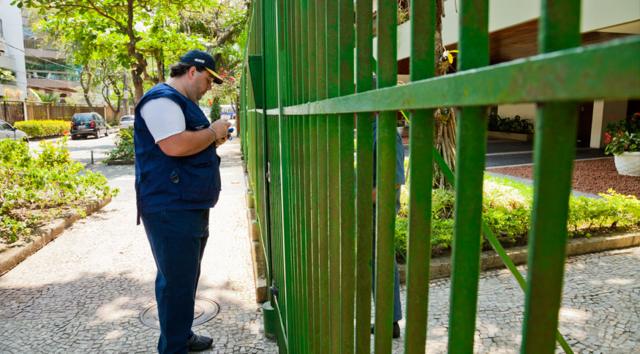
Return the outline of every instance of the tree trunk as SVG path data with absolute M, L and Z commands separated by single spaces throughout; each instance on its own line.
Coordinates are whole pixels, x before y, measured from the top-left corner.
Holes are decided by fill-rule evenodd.
M 165 67 L 163 52 L 160 49 L 157 54 L 156 61 L 157 78 L 157 82 L 162 83 L 160 82 L 165 82 L 164 66 Z
M 119 115 L 121 108 L 124 93 L 117 86 L 118 76 L 107 76 L 103 82 L 103 86 L 102 95 L 104 100 L 107 104 L 113 114 L 112 121 L 116 121 L 116 120 Z M 110 87 L 112 87 L 117 100 L 117 106 L 114 107 L 109 90 Z
M 441 107 L 434 112 L 435 124 L 435 139 L 434 143 L 436 148 L 452 171 L 455 171 L 456 149 L 456 123 L 455 110 L 450 107 Z M 444 0 L 437 0 L 435 52 L 436 50 L 436 76 L 445 75 L 451 64 L 443 56 L 445 49 L 442 39 L 442 19 L 445 15 L 444 12 Z M 450 188 L 451 184 L 446 179 L 438 165 L 434 163 L 434 176 L 433 181 L 434 187 L 441 188 Z
M 90 98 L 90 94 L 91 86 L 93 78 L 93 74 L 91 73 L 89 65 L 85 64 L 82 72 L 80 76 L 80 84 L 83 90 L 83 94 L 86 102 L 89 107 L 93 110 L 93 106 Z M 86 77 L 86 82 L 84 81 Z
M 135 93 L 135 103 L 137 103 L 142 97 L 144 93 L 143 82 L 143 75 L 146 70 L 147 63 L 142 54 L 138 52 L 136 46 L 139 39 L 135 36 L 134 27 L 133 29 L 134 21 L 133 11 L 134 7 L 134 0 L 128 0 L 127 9 L 128 13 L 127 26 L 127 34 L 129 39 L 128 48 L 128 53 L 135 61 L 131 70 L 132 79 Z

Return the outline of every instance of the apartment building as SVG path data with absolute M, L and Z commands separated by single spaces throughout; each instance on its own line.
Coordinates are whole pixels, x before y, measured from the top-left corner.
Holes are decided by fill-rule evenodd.
M 23 27 L 20 9 L 10 4 L 10 0 L 0 0 L 0 99 L 21 101 L 25 99 L 27 94 L 27 81 L 25 65 L 25 58 L 23 42 Z

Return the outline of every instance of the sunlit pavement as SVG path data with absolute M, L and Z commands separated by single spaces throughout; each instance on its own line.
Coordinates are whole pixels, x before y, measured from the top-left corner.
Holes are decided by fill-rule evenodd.
M 157 331 L 142 324 L 138 316 L 153 300 L 154 265 L 142 226 L 135 226 L 135 209 L 132 166 L 107 166 L 97 163 L 89 168 L 103 172 L 113 186 L 120 189 L 120 194 L 101 211 L 78 222 L 55 241 L 0 278 L 0 353 L 47 353 L 130 352 L 149 353 L 155 350 Z M 219 203 L 211 214 L 211 237 L 205 254 L 199 296 L 217 302 L 222 310 L 215 318 L 193 330 L 214 337 L 214 353 L 277 353 L 276 344 L 263 338 L 260 307 L 255 303 L 244 199 L 245 188 L 241 165 L 238 140 L 234 140 L 221 148 L 223 189 Z M 560 330 L 575 352 L 640 353 L 640 248 L 636 248 L 572 257 L 567 263 L 564 281 L 563 304 L 560 314 Z M 480 279 L 475 353 L 519 353 L 524 295 L 507 270 L 484 272 Z M 431 282 L 427 353 L 446 353 L 450 280 L 443 279 Z M 68 142 L 72 157 L 89 164 L 92 149 L 97 162 L 104 157 L 113 144 L 112 136 Z M 394 353 L 403 353 L 404 333 L 400 340 L 394 340 Z M 404 285 L 402 289 L 403 307 L 406 303 Z
M 640 247 L 631 248 L 569 258 L 566 265 L 560 322 L 560 331 L 575 353 L 640 353 L 640 271 Z M 476 322 L 475 353 L 520 353 L 520 347 L 525 295 L 507 269 L 482 273 L 479 285 L 478 313 Z M 450 287 L 450 279 L 431 281 L 429 292 L 429 313 L 427 353 L 446 353 Z M 394 339 L 394 353 L 403 353 L 403 341 Z M 401 292 L 404 307 L 406 304 L 406 289 L 403 285 Z M 517 267 L 524 276 L 526 267 Z M 405 322 L 401 321 L 401 326 L 404 332 Z M 558 348 L 556 352 L 564 352 Z
M 155 266 L 143 228 L 135 223 L 134 171 L 132 166 L 106 166 L 98 163 L 113 146 L 112 135 L 95 139 L 69 141 L 72 158 L 88 163 L 92 149 L 97 163 L 89 168 L 105 173 L 112 186 L 120 189 L 120 194 L 102 210 L 76 223 L 57 239 L 0 278 L 0 353 L 150 353 L 155 351 L 158 331 L 142 324 L 139 318 L 140 313 L 154 302 L 154 288 Z M 224 145 L 219 151 L 223 161 L 222 169 L 223 189 L 218 205 L 211 212 L 211 234 L 203 260 L 203 267 L 198 296 L 212 300 L 220 305 L 220 313 L 210 321 L 194 328 L 194 332 L 210 336 L 215 340 L 211 353 L 277 353 L 276 343 L 266 340 L 262 332 L 262 316 L 255 298 L 244 198 L 245 187 L 241 164 L 238 141 L 234 140 Z

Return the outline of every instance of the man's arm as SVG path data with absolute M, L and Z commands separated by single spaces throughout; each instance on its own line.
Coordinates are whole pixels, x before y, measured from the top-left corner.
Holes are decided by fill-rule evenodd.
M 219 120 L 212 124 L 210 128 L 198 130 L 199 131 L 189 131 L 185 130 L 180 133 L 170 136 L 157 142 L 158 145 L 164 154 L 174 157 L 191 156 L 203 150 L 222 137 L 226 137 L 226 132 L 230 124 L 227 121 Z

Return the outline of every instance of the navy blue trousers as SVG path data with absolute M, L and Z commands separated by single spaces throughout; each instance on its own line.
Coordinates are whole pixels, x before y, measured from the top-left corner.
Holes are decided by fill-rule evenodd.
M 187 341 L 194 334 L 191 330 L 194 313 L 195 296 L 199 278 L 201 261 L 208 238 L 209 209 L 202 210 L 168 210 L 155 213 L 143 213 L 141 217 L 151 248 L 157 268 L 157 274 L 155 284 L 155 291 L 161 332 L 158 344 L 158 352 L 162 354 L 169 353 L 188 353 Z

